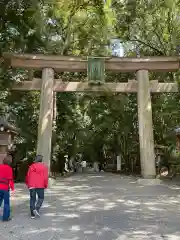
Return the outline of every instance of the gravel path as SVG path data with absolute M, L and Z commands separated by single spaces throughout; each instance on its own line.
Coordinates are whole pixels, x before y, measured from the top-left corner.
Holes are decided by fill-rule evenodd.
M 42 210 L 42 214 L 41 218 L 32 220 L 29 216 L 28 193 L 23 184 L 16 184 L 16 192 L 12 202 L 12 210 L 13 220 L 8 223 L 0 223 L 0 240 L 89 240 L 119 240 L 134 239 L 138 240 L 145 239 L 157 240 L 161 239 L 170 240 L 180 240 L 180 187 L 174 187 L 169 185 L 153 186 L 142 186 L 136 183 L 134 177 L 124 177 L 107 173 L 100 173 L 98 174 L 81 174 L 58 180 L 56 184 L 51 189 L 47 190 L 45 202 Z

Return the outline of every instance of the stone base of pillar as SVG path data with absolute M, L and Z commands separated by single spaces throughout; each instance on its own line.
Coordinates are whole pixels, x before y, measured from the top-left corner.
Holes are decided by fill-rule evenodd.
M 143 185 L 159 185 L 163 182 L 159 179 L 155 179 L 157 178 L 151 179 L 139 178 L 137 181 L 138 184 Z
M 48 180 L 48 188 L 50 188 L 56 184 L 56 179 L 50 178 Z

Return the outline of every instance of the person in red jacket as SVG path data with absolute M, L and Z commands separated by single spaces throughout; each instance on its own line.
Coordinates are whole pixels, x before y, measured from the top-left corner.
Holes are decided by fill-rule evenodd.
M 11 220 L 10 215 L 10 188 L 13 192 L 14 191 L 14 187 L 13 172 L 12 168 L 10 166 L 11 162 L 12 164 L 12 159 L 11 155 L 8 155 L 4 158 L 3 163 L 4 164 L 0 164 L 0 207 L 2 204 L 4 200 L 4 206 L 2 219 L 3 221 L 7 221 Z
M 29 190 L 30 194 L 30 208 L 31 218 L 35 218 L 36 216 L 40 217 L 40 215 L 39 211 L 43 203 L 44 199 L 44 191 L 48 186 L 48 169 L 46 165 L 42 162 L 43 158 L 41 155 L 37 155 L 33 164 L 29 167 L 28 172 L 26 178 L 26 184 Z M 36 200 L 36 194 L 38 197 L 37 203 Z

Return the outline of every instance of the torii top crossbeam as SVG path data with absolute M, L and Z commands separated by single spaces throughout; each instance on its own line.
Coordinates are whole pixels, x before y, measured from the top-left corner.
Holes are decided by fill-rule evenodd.
M 87 71 L 87 57 L 64 56 L 60 56 L 33 54 L 22 54 L 4 53 L 3 56 L 5 60 L 9 60 L 12 67 L 18 68 L 35 69 L 52 68 L 57 71 L 64 72 L 62 71 L 77 72 L 82 72 Z M 158 72 L 161 71 L 166 72 L 173 71 L 177 71 L 180 67 L 180 57 L 152 57 L 130 58 L 118 58 L 114 57 L 110 58 L 105 58 L 105 67 L 107 71 L 122 72 L 132 72 L 145 69 L 145 70 Z

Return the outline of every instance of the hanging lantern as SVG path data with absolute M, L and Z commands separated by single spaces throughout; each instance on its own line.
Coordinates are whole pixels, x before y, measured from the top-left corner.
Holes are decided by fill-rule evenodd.
M 88 80 L 89 84 L 97 84 L 99 85 L 104 83 L 105 81 L 105 61 L 103 57 L 88 57 L 88 67 L 87 65 Z

